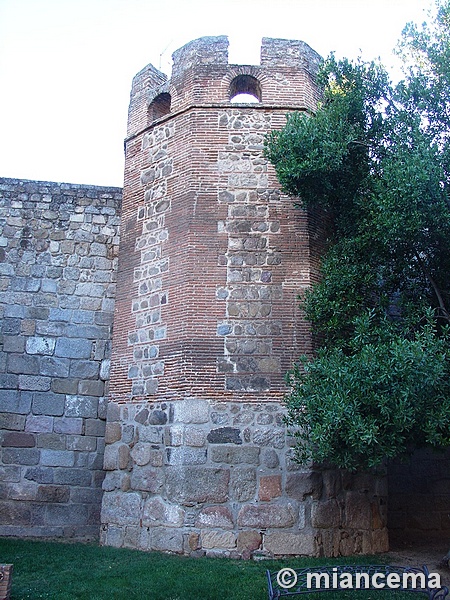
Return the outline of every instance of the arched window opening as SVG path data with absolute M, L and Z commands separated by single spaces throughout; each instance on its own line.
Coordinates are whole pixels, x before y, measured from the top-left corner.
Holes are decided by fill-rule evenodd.
M 258 80 L 254 77 L 250 75 L 240 75 L 233 79 L 230 85 L 230 101 L 234 103 L 250 103 L 261 102 L 262 99 L 261 86 Z
M 171 103 L 171 97 L 169 93 L 161 93 L 152 101 L 148 109 L 149 122 L 156 120 L 170 113 Z

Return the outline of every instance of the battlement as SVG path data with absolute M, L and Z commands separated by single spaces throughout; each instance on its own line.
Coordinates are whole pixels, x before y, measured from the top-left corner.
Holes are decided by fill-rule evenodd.
M 266 38 L 262 40 L 260 65 L 237 65 L 228 63 L 228 36 L 201 37 L 188 43 L 174 52 L 171 79 L 150 64 L 137 74 L 133 81 L 131 96 L 128 127 L 128 137 L 133 136 L 161 119 L 192 107 L 202 105 L 228 105 L 239 94 L 251 94 L 262 107 L 314 111 L 318 98 L 318 92 L 315 80 L 322 57 L 303 41 Z
M 199 38 L 189 42 L 185 45 L 177 50 L 172 55 L 173 62 L 172 73 L 172 77 L 177 77 L 185 71 L 200 65 L 228 65 L 228 52 L 229 42 L 227 36 L 209 36 Z

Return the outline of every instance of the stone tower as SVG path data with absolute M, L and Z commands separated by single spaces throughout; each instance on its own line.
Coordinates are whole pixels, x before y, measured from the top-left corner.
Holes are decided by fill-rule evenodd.
M 263 155 L 265 133 L 283 126 L 290 111 L 314 112 L 318 98 L 315 77 L 321 58 L 304 42 L 263 38 L 260 66 L 228 65 L 228 40 L 224 36 L 194 40 L 174 53 L 171 80 L 149 64 L 133 79 L 127 132 L 122 221 L 107 428 L 101 538 L 104 544 L 196 554 L 214 554 L 249 557 L 256 552 L 268 555 L 369 552 L 386 549 L 386 530 L 381 494 L 373 483 L 363 489 L 337 473 L 300 468 L 293 460 L 283 420 L 284 375 L 300 355 L 312 351 L 311 333 L 298 308 L 298 293 L 315 280 L 320 252 L 320 221 L 298 209 L 282 194 L 274 172 Z M 239 102 L 242 93 L 253 95 L 256 103 Z

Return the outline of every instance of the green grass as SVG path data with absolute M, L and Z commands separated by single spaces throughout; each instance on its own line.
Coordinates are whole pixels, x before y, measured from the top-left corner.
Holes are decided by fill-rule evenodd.
M 126 549 L 118 549 L 90 544 L 61 543 L 0 538 L 0 563 L 14 563 L 11 600 L 29 600 L 47 599 L 72 600 L 268 600 L 265 569 L 276 570 L 285 567 L 298 568 L 323 564 L 342 564 L 342 560 L 298 558 L 274 561 L 244 561 L 214 558 L 191 558 Z M 392 598 L 394 594 L 375 593 L 368 591 L 321 595 L 316 597 L 327 600 L 333 598 L 372 599 Z M 382 562 L 379 557 L 353 557 L 345 559 L 346 564 L 376 564 Z M 313 600 L 316 594 L 305 596 L 309 600 Z M 423 598 L 409 595 L 405 597 Z

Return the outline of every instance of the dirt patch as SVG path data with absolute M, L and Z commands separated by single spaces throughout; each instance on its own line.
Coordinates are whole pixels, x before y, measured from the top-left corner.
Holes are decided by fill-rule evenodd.
M 444 559 L 449 552 L 450 548 L 450 540 L 447 545 L 441 542 L 433 542 L 417 544 L 393 544 L 391 550 L 387 555 L 389 563 L 393 565 L 418 567 L 427 566 L 430 572 L 440 573 L 441 579 L 441 583 L 450 588 L 450 577 L 449 558 L 445 561 Z

